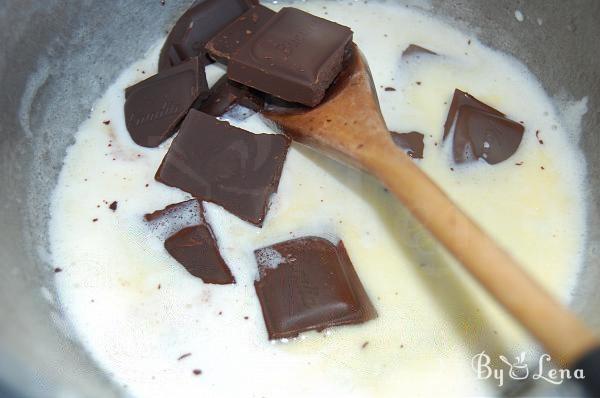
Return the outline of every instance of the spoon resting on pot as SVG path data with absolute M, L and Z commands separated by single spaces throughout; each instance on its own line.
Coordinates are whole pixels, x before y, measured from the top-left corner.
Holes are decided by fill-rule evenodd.
M 451 201 L 447 195 L 401 150 L 394 144 L 381 113 L 372 78 L 366 61 L 358 48 L 354 45 L 354 51 L 340 75 L 332 86 L 321 104 L 313 108 L 293 108 L 269 107 L 262 113 L 267 122 L 277 130 L 287 134 L 297 141 L 319 150 L 332 157 L 368 172 L 379 179 L 496 300 L 541 343 L 556 362 L 570 367 L 592 350 L 600 346 L 600 341 L 576 316 L 556 300 L 525 272 L 519 264 L 469 217 Z

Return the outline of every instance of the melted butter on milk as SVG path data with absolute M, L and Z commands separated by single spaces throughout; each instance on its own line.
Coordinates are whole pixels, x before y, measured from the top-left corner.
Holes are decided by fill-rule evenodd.
M 470 367 L 472 355 L 483 350 L 509 356 L 534 346 L 525 334 L 374 179 L 294 143 L 288 155 L 277 194 L 262 230 L 254 227 L 213 204 L 206 204 L 206 217 L 211 224 L 224 257 L 238 282 L 229 286 L 207 285 L 192 277 L 165 252 L 161 241 L 143 224 L 142 215 L 189 198 L 187 193 L 154 182 L 153 176 L 171 141 L 154 150 L 134 145 L 126 131 L 123 114 L 124 88 L 153 74 L 161 42 L 151 48 L 146 57 L 125 70 L 95 106 L 90 119 L 83 123 L 68 154 L 52 201 L 50 234 L 53 262 L 64 270 L 56 278 L 60 301 L 79 338 L 102 367 L 134 397 L 249 396 L 342 396 L 347 397 L 415 395 L 432 396 L 494 394 L 493 385 L 477 380 Z M 391 130 L 425 133 L 425 158 L 417 163 L 464 209 L 518 258 L 532 275 L 565 302 L 579 266 L 584 234 L 583 166 L 579 153 L 560 124 L 556 110 L 534 77 L 518 62 L 427 16 L 404 7 L 381 3 L 370 4 L 311 1 L 293 5 L 352 27 L 356 41 L 369 60 L 385 118 Z M 269 343 L 253 285 L 257 272 L 252 250 L 283 240 L 310 234 L 343 239 L 355 267 L 380 317 L 365 324 L 306 333 L 291 341 Z M 481 162 L 463 166 L 452 165 L 448 143 L 441 145 L 442 127 L 455 86 L 466 91 L 526 125 L 523 141 L 515 156 L 494 167 Z M 401 61 L 401 52 L 412 42 L 441 54 Z M 254 132 L 270 132 L 257 115 L 233 123 Z M 207 68 L 209 82 L 214 83 L 224 70 L 213 64 Z M 115 213 L 107 207 L 114 199 L 120 203 Z M 543 146 L 534 137 L 539 129 Z M 178 361 L 185 352 L 193 355 Z

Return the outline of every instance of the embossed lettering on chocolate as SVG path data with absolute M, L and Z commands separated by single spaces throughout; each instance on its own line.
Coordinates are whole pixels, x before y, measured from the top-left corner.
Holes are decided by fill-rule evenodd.
M 271 196 L 277 189 L 290 141 L 287 136 L 279 134 L 254 134 L 192 109 L 183 123 L 178 135 L 173 141 L 155 176 L 156 180 L 170 186 L 177 187 L 191 194 L 198 199 L 215 203 L 241 218 L 258 226 L 262 226 L 268 207 Z
M 196 57 L 187 62 L 151 77 L 126 89 L 125 94 L 126 101 L 124 107 L 126 126 L 134 142 L 145 147 L 155 147 L 171 136 L 194 102 L 198 99 L 208 96 L 208 87 L 203 66 Z
M 294 102 L 309 106 L 316 106 L 321 102 L 327 89 L 341 70 L 344 56 L 352 40 L 353 33 L 349 28 L 294 8 L 287 7 L 282 9 L 274 16 L 235 53 L 231 57 L 228 68 L 228 75 L 231 79 L 287 101 Z

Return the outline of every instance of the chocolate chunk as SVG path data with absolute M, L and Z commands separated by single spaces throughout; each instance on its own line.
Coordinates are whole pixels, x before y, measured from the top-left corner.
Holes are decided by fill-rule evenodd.
M 341 325 L 362 323 L 376 317 L 377 314 L 366 293 L 355 271 L 342 242 L 336 246 L 329 241 L 318 237 L 306 237 L 278 243 L 272 246 L 256 250 L 255 255 L 259 266 L 260 279 L 254 283 L 261 306 L 268 333 L 270 339 L 276 339 L 294 337 L 303 331 L 314 330 L 320 331 L 326 328 Z
M 456 119 L 456 116 L 461 106 L 466 105 L 477 108 L 498 116 L 504 117 L 505 115 L 497 110 L 478 100 L 469 94 L 458 89 L 455 90 L 444 127 L 444 132 L 443 139 L 446 139 Z
M 421 159 L 423 158 L 424 144 L 424 135 L 417 132 L 401 133 L 390 131 L 392 139 L 396 145 L 406 150 L 407 154 L 413 158 Z
M 185 228 L 168 238 L 165 242 L 165 247 L 168 252 L 194 276 L 198 277 L 206 283 L 215 284 L 230 284 L 235 282 L 230 270 L 225 263 L 219 252 L 215 239 L 211 230 L 207 224 Z
M 170 32 L 161 50 L 159 61 L 158 70 L 163 71 L 169 68 L 180 64 L 193 57 L 199 57 L 203 65 L 213 62 L 206 53 L 205 44 L 224 27 L 246 11 L 253 5 L 257 4 L 258 0 L 207 0 L 197 2 L 181 16 Z
M 194 199 L 170 205 L 161 210 L 145 215 L 145 219 L 150 225 L 154 234 L 161 238 L 165 239 L 164 245 L 168 253 L 187 269 L 190 274 L 201 279 L 206 283 L 217 284 L 226 284 L 235 283 L 233 276 L 220 254 L 214 235 L 210 226 L 206 221 L 204 215 L 204 207 L 200 201 Z
M 220 62 L 227 64 L 232 55 L 241 47 L 276 13 L 270 9 L 264 6 L 258 5 L 250 9 L 222 30 L 206 44 L 206 49 L 213 58 Z
M 113 211 L 116 211 L 117 209 L 118 203 L 117 201 L 113 201 L 109 206 L 109 209 Z
M 496 116 L 476 108 L 464 105 L 460 108 L 454 134 L 453 150 L 455 161 L 460 163 L 475 159 L 483 158 L 488 163 L 493 165 L 506 160 L 515 153 L 519 146 L 523 136 L 524 128 L 521 124 L 500 116 Z
M 139 145 L 146 147 L 156 147 L 172 135 L 194 102 L 199 98 L 205 98 L 208 94 L 208 87 L 203 66 L 199 62 L 197 58 L 193 58 L 185 63 L 149 78 L 126 89 L 125 96 L 126 100 L 124 109 L 127 128 L 133 140 Z
M 286 7 L 281 9 L 232 56 L 229 63 L 228 74 L 231 79 L 287 101 L 300 103 L 309 106 L 314 106 L 321 102 L 327 89 L 341 70 L 344 56 L 351 45 L 352 32 L 349 28 L 293 8 Z
M 429 55 L 438 55 L 438 54 L 430 50 L 415 44 L 410 44 L 403 52 L 400 58 L 404 58 L 412 56 Z
M 507 159 L 515 153 L 519 146 L 524 132 L 524 127 L 518 123 L 506 118 L 504 114 L 463 91 L 456 89 L 453 98 L 444 127 L 444 140 L 448 137 L 450 132 L 454 127 L 453 144 L 453 156 L 456 163 L 462 163 L 483 158 L 488 164 L 495 164 Z
M 177 187 L 202 200 L 214 202 L 239 217 L 258 226 L 262 226 L 268 207 L 270 198 L 277 188 L 290 141 L 287 136 L 276 134 L 254 134 L 230 125 L 198 111 L 191 110 L 157 171 L 155 179 L 167 185 Z
M 241 105 L 256 111 L 262 109 L 264 101 L 260 93 L 238 83 L 228 80 L 227 76 L 223 76 L 210 90 L 209 97 L 194 107 L 202 112 L 216 117 L 221 116 L 230 110 L 236 105 Z

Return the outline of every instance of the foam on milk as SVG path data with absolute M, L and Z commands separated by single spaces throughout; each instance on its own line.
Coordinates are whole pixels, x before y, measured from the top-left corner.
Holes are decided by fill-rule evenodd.
M 145 58 L 128 67 L 97 103 L 89 119 L 83 123 L 68 154 L 52 199 L 50 235 L 53 264 L 64 270 L 55 276 L 60 303 L 82 343 L 125 392 L 141 397 L 252 396 L 335 396 L 354 397 L 478 395 L 497 393 L 492 383 L 476 380 L 469 359 L 479 351 L 509 356 L 534 347 L 529 338 L 416 222 L 404 208 L 371 177 L 294 143 L 288 154 L 278 189 L 262 229 L 248 224 L 214 204 L 205 203 L 205 217 L 211 225 L 224 258 L 236 279 L 236 285 L 209 285 L 191 276 L 165 251 L 162 240 L 167 231 L 151 231 L 142 215 L 191 198 L 188 194 L 154 181 L 154 175 L 172 140 L 154 149 L 135 146 L 126 130 L 123 112 L 124 88 L 154 73 L 161 43 L 154 44 Z M 578 268 L 585 239 L 584 164 L 573 134 L 566 132 L 560 114 L 537 81 L 520 62 L 485 47 L 475 39 L 412 9 L 387 3 L 310 1 L 293 5 L 351 27 L 370 64 L 384 116 L 391 131 L 422 131 L 425 135 L 425 157 L 417 163 L 468 213 L 515 255 L 540 282 L 566 302 Z M 253 251 L 281 241 L 307 235 L 341 239 L 380 317 L 362 325 L 333 328 L 323 333 L 309 332 L 285 343 L 269 342 L 253 285 L 258 273 Z M 493 167 L 482 161 L 462 166 L 452 165 L 448 143 L 441 143 L 442 127 L 455 86 L 470 93 L 526 125 L 525 137 L 514 157 Z M 401 52 L 412 42 L 433 50 L 441 56 L 402 60 Z M 257 114 L 231 123 L 257 133 L 271 132 Z M 206 69 L 212 85 L 225 70 L 213 64 Z M 581 103 L 566 113 L 576 119 L 586 108 Z M 537 129 L 545 144 L 540 144 L 534 135 Z M 116 199 L 118 211 L 107 208 Z
M 269 268 L 277 268 L 281 264 L 285 264 L 288 260 L 280 254 L 277 250 L 268 247 L 266 248 L 258 249 L 256 252 L 256 257 L 257 263 L 261 264 Z
M 201 222 L 202 217 L 200 205 L 195 199 L 184 203 L 174 209 L 165 210 L 158 219 L 148 222 L 147 226 L 153 234 L 160 240 L 164 242 L 168 237 L 185 228 L 197 225 Z

